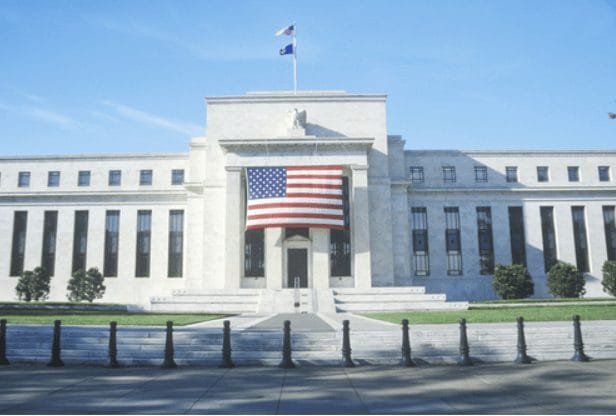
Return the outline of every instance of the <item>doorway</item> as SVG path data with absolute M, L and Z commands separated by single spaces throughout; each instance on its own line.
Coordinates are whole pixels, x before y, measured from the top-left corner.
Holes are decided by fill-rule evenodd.
M 298 278 L 299 283 L 299 288 L 308 288 L 308 249 L 304 248 L 287 248 L 287 287 L 294 288 L 296 278 Z

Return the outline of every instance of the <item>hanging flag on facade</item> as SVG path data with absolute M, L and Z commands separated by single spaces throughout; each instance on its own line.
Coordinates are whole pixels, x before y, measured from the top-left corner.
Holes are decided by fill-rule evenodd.
M 294 35 L 295 33 L 295 24 L 288 26 L 281 29 L 275 33 L 276 36 L 289 35 Z
M 289 44 L 284 47 L 280 49 L 279 54 L 280 52 L 280 55 L 294 54 L 294 49 L 293 44 Z
M 277 227 L 307 227 L 337 229 L 344 229 L 343 201 L 342 188 L 342 166 L 295 166 L 293 167 L 263 167 L 247 168 L 247 205 L 246 230 Z

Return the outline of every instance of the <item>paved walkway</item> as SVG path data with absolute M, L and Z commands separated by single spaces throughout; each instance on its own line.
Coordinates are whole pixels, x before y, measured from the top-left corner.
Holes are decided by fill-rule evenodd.
M 290 321 L 292 331 L 305 332 L 335 332 L 335 329 L 327 323 L 320 317 L 316 314 L 312 313 L 301 314 L 288 313 L 286 314 L 277 314 L 263 321 L 260 321 L 248 328 L 249 331 L 281 331 L 286 320 Z
M 0 414 L 119 413 L 123 414 L 182 413 L 291 414 L 493 413 L 553 414 L 590 413 L 616 414 L 616 396 L 612 393 L 616 381 L 616 359 L 585 363 L 561 362 L 545 362 L 521 366 L 510 364 L 486 365 L 464 368 L 453 366 L 424 366 L 413 368 L 380 366 L 356 367 L 352 369 L 308 367 L 286 370 L 270 367 L 242 367 L 228 370 L 209 367 L 180 368 L 176 370 L 163 370 L 156 368 L 139 368 L 107 369 L 99 367 L 77 367 L 49 368 L 42 366 L 0 366 Z
M 335 331 L 342 331 L 342 324 L 343 320 L 349 320 L 351 330 L 364 331 L 388 331 L 399 327 L 400 325 L 372 319 L 361 316 L 348 313 L 342 313 L 328 314 L 316 313 L 297 314 L 290 313 L 286 314 L 263 315 L 253 314 L 243 314 L 226 318 L 230 321 L 231 328 L 238 331 L 249 330 L 277 330 L 282 331 L 284 320 L 290 320 L 292 331 L 328 332 Z M 222 325 L 221 320 L 214 320 L 186 326 L 185 328 L 220 328 Z

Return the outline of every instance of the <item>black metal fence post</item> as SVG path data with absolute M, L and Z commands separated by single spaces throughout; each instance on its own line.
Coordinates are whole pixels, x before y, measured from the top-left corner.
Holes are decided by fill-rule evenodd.
M 116 337 L 117 329 L 117 322 L 111 320 L 110 324 L 109 343 L 108 350 L 108 354 L 109 360 L 106 367 L 111 368 L 119 368 L 120 366 L 117 360 L 117 341 Z
M 513 363 L 520 364 L 531 364 L 531 358 L 527 354 L 527 348 L 525 339 L 524 328 L 524 317 L 517 317 L 517 355 Z
M 591 359 L 584 353 L 582 336 L 581 332 L 580 315 L 575 315 L 571 318 L 573 319 L 574 333 L 574 349 L 575 351 L 571 361 L 585 362 Z
M 5 319 L 1 319 L 0 322 L 0 365 L 9 365 L 9 362 L 6 356 L 6 328 L 7 320 Z
M 411 358 L 411 350 L 409 334 L 409 322 L 407 319 L 403 319 L 401 323 L 402 323 L 402 346 L 401 350 L 402 354 L 402 358 L 401 365 L 404 367 L 413 367 L 416 365 Z
M 219 366 L 219 368 L 231 368 L 235 367 L 231 357 L 231 342 L 230 325 L 230 321 L 226 320 L 223 323 L 223 335 L 222 358 L 222 362 Z
M 354 367 L 355 365 L 352 360 L 351 357 L 350 331 L 349 326 L 349 320 L 343 320 L 343 334 L 342 357 L 342 367 Z
M 459 320 L 460 336 L 460 344 L 459 348 L 460 356 L 457 362 L 457 365 L 462 366 L 471 366 L 474 364 L 470 358 L 469 353 L 469 347 L 467 337 L 466 320 L 463 318 Z
M 282 359 L 279 365 L 280 368 L 289 369 L 295 368 L 295 365 L 292 360 L 292 355 L 291 338 L 290 331 L 291 333 L 290 325 L 290 321 L 285 319 L 284 323 L 283 334 L 283 347 L 282 351 L 283 355 Z
M 65 365 L 61 359 L 61 347 L 60 343 L 61 339 L 61 320 L 55 320 L 54 322 L 53 339 L 52 343 L 51 360 L 47 364 L 47 366 L 52 367 L 61 367 Z
M 173 321 L 167 321 L 166 326 L 166 333 L 165 354 L 164 361 L 161 367 L 167 369 L 176 368 L 177 366 L 174 360 L 173 334 Z

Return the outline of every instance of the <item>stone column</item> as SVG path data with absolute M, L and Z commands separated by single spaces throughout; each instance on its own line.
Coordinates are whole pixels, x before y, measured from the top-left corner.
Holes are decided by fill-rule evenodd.
M 316 289 L 325 289 L 329 288 L 329 229 L 314 228 L 311 230 L 312 240 L 312 287 Z
M 266 288 L 271 289 L 281 289 L 283 286 L 283 264 L 282 228 L 265 228 L 265 266 Z
M 368 167 L 364 165 L 353 165 L 351 168 L 352 172 L 350 196 L 351 220 L 351 240 L 353 255 L 354 288 L 372 288 L 371 275 L 370 231 L 369 210 L 368 185 Z
M 241 167 L 226 167 L 226 189 L 225 238 L 224 242 L 225 254 L 225 282 L 224 287 L 230 289 L 240 288 L 240 276 L 241 252 L 240 248 L 241 236 L 241 217 L 242 213 L 241 204 Z

